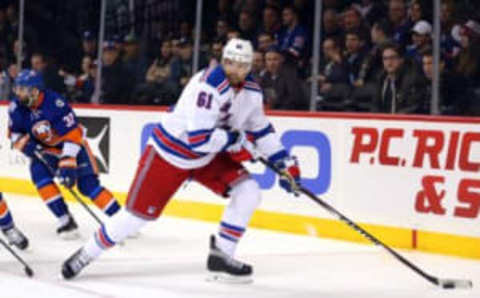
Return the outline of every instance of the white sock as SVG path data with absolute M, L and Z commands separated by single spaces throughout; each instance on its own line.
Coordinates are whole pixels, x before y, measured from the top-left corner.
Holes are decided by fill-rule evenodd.
M 84 247 L 85 252 L 92 258 L 94 259 L 101 255 L 103 251 L 113 246 L 117 243 L 123 241 L 125 238 L 133 233 L 137 232 L 145 225 L 149 222 L 149 221 L 132 214 L 124 209 L 122 210 L 111 217 L 112 218 L 107 219 L 103 226 L 88 240 Z
M 216 241 L 217 247 L 231 257 L 234 255 L 237 244 L 244 232 L 253 213 L 261 201 L 261 193 L 258 184 L 252 179 L 248 179 L 239 183 L 233 187 L 229 204 L 225 208 Z

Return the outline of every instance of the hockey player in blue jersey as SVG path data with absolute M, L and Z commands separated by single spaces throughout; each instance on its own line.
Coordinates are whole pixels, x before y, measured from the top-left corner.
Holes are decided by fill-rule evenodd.
M 76 115 L 64 98 L 58 94 L 44 87 L 42 76 L 37 72 L 30 70 L 23 70 L 16 79 L 14 89 L 15 97 L 11 102 L 9 108 L 9 136 L 14 148 L 22 152 L 31 159 L 30 168 L 31 178 L 44 202 L 59 221 L 57 232 L 63 239 L 74 238 L 77 234 L 77 224 L 70 213 L 50 170 L 42 161 L 36 158 L 37 153 L 41 153 L 51 169 L 55 171 L 61 183 L 69 188 L 77 184 L 78 190 L 84 195 L 88 197 L 105 213 L 110 216 L 116 213 L 121 208 L 109 190 L 100 185 L 97 166 L 95 159 L 91 153 L 85 137 L 85 129 L 77 121 Z
M 13 220 L 13 218 L 6 202 L 3 197 L 3 195 L 0 191 L 0 228 L 7 239 L 10 245 L 12 245 L 22 250 L 26 249 L 29 243 L 26 237 L 16 226 Z

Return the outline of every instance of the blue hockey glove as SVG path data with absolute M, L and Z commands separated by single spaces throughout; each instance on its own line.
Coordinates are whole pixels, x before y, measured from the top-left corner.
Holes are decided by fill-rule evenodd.
M 290 156 L 285 152 L 280 152 L 282 153 L 276 154 L 269 159 L 282 173 L 279 178 L 279 184 L 284 190 L 297 196 L 299 195 L 298 190 L 299 185 L 300 187 L 300 179 L 301 175 L 300 170 L 296 156 Z
M 42 146 L 34 139 L 30 138 L 29 134 L 24 136 L 19 139 L 19 140 L 14 143 L 14 148 L 20 151 L 28 157 L 32 159 L 35 155 L 35 151 L 39 152 L 42 150 Z
M 62 157 L 58 164 L 59 168 L 57 174 L 57 175 L 61 184 L 65 185 L 66 187 L 70 188 L 74 186 L 76 182 L 76 170 L 77 166 L 76 159 L 72 157 Z

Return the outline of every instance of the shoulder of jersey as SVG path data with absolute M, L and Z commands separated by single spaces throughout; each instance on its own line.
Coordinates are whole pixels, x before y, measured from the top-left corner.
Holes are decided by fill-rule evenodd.
M 45 114 L 47 118 L 51 117 L 55 117 L 58 113 L 64 113 L 66 107 L 67 108 L 68 108 L 68 104 L 64 98 L 55 92 L 51 91 L 47 92 L 45 95 L 44 101 L 40 108 Z
M 45 108 L 50 109 L 63 109 L 68 106 L 68 105 L 65 99 L 60 95 L 55 92 L 51 91 L 47 91 L 46 93 L 45 91 L 45 98 L 44 100 L 45 104 Z
M 203 74 L 201 75 L 200 80 L 204 82 L 218 91 L 220 95 L 222 95 L 228 91 L 230 87 L 229 81 L 228 80 L 223 69 L 220 65 L 210 68 L 205 69 Z
M 260 86 L 255 80 L 251 74 L 247 76 L 244 87 L 247 90 L 253 91 L 255 92 L 262 93 L 262 90 Z

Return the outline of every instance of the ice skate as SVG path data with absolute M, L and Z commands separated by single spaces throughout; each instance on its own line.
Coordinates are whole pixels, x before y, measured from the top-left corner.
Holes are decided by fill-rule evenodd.
M 28 246 L 29 242 L 25 235 L 18 229 L 15 226 L 11 228 L 3 231 L 4 234 L 7 239 L 9 244 L 14 246 L 21 250 L 25 250 Z
M 210 274 L 208 281 L 214 281 L 226 283 L 249 283 L 253 282 L 252 275 L 253 271 L 251 265 L 246 264 L 234 259 L 223 252 L 216 246 L 216 240 L 213 234 L 210 239 L 210 251 L 207 262 L 207 268 Z

